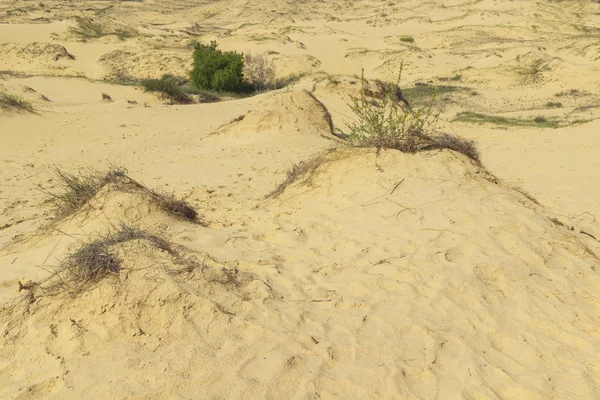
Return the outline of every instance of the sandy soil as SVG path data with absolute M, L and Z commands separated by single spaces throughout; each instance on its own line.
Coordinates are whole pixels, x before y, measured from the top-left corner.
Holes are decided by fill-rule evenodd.
M 324 1 L 48 1 L 0 0 L 0 92 L 18 96 L 32 104 L 34 111 L 0 108 L 0 399 L 599 399 L 600 395 L 600 4 L 590 1 Z M 403 93 L 417 105 L 435 91 L 441 130 L 477 141 L 484 166 L 450 150 L 408 154 L 390 150 L 331 148 L 335 143 L 325 106 L 338 129 L 351 119 L 347 96 L 356 92 L 362 68 L 369 79 L 394 80 L 403 61 Z M 191 42 L 217 40 L 221 48 L 270 57 L 278 78 L 301 77 L 283 89 L 211 103 L 170 106 L 130 81 L 170 74 L 185 76 L 191 65 Z M 61 187 L 52 167 L 75 174 L 85 168 L 108 169 L 112 164 L 126 168 L 129 176 L 153 189 L 185 199 L 199 211 L 203 223 L 190 223 L 165 212 L 147 192 L 106 184 L 88 204 L 59 220 L 47 196 Z M 122 222 L 168 240 L 174 249 L 165 249 L 147 236 L 112 246 L 122 264 L 119 272 L 74 295 L 67 285 L 44 291 L 38 286 L 83 245 L 117 230 Z M 312 169 L 271 196 L 294 165 L 324 153 Z M 81 30 L 86 21 L 97 29 L 93 32 Z

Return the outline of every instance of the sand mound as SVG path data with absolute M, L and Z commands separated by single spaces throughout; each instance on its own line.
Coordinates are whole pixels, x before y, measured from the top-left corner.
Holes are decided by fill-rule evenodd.
M 0 375 L 7 383 L 0 391 L 2 397 L 58 395 L 66 398 L 99 397 L 108 392 L 113 398 L 186 397 L 305 398 L 387 398 L 432 399 L 442 395 L 451 398 L 553 398 L 569 392 L 569 398 L 596 398 L 600 394 L 595 350 L 600 344 L 598 307 L 600 303 L 599 259 L 583 246 L 576 234 L 547 218 L 540 207 L 521 194 L 505 187 L 465 157 L 446 151 L 408 155 L 395 151 L 333 150 L 247 220 L 222 243 L 204 239 L 202 248 L 164 245 L 163 241 L 137 235 L 113 245 L 109 251 L 122 262 L 119 271 L 78 294 L 43 290 L 45 286 L 22 284 L 24 297 L 4 307 Z M 208 228 L 199 228 L 207 237 L 223 235 Z M 214 261 L 213 254 L 228 255 L 228 262 Z
M 278 93 L 261 102 L 258 106 L 240 119 L 218 129 L 217 133 L 245 133 L 253 135 L 264 132 L 290 134 L 300 132 L 304 135 L 313 134 L 328 135 L 332 133 L 333 127 L 329 113 L 320 101 L 308 91 L 301 91 L 288 93 Z
M 62 60 L 73 60 L 76 58 L 69 53 L 65 47 L 57 44 L 33 42 L 28 44 L 22 44 L 8 43 L 0 44 L 0 55 L 4 57 L 13 57 L 22 62 L 42 62 L 46 63 L 59 61 Z
M 187 376 L 196 380 L 223 381 L 234 377 L 219 376 L 217 364 L 235 363 L 241 355 L 236 343 L 246 324 L 244 320 L 260 313 L 259 303 L 270 297 L 268 287 L 247 274 L 205 258 L 203 264 L 190 268 L 174 259 L 172 255 L 141 239 L 113 246 L 113 250 L 123 262 L 119 277 L 108 278 L 88 291 L 75 296 L 56 294 L 39 287 L 24 290 L 28 293 L 3 312 L 8 319 L 3 336 L 2 371 L 10 363 L 12 371 L 18 373 L 20 379 L 30 383 L 19 399 L 57 394 L 78 397 L 100 397 L 114 389 L 114 382 L 121 382 L 119 398 L 169 397 L 180 389 L 181 377 Z M 9 398 L 19 386 L 16 382 L 1 386 L 0 392 L 3 398 Z M 151 383 L 139 377 L 139 373 L 162 370 Z M 27 360 L 21 357 L 23 345 L 35 344 Z M 249 342 L 261 347 L 263 338 L 248 336 Z M 31 369 L 31 362 L 43 367 L 43 374 Z M 103 384 L 89 378 L 101 373 Z
M 137 79 L 158 78 L 167 73 L 178 76 L 186 76 L 190 69 L 191 55 L 186 52 L 179 52 L 156 50 L 150 50 L 137 52 L 120 50 L 114 50 L 102 56 L 98 61 L 106 71 L 106 76 L 110 78 L 133 78 Z

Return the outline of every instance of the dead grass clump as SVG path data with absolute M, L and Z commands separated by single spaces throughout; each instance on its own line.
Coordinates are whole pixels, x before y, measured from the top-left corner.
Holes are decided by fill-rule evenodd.
M 105 174 L 95 170 L 89 170 L 74 174 L 67 173 L 56 167 L 53 172 L 60 182 L 61 188 L 55 192 L 47 192 L 49 199 L 54 205 L 57 219 L 65 218 L 74 214 L 88 204 L 104 186 L 111 184 L 116 190 L 127 193 L 138 192 L 145 195 L 162 210 L 175 217 L 197 223 L 202 223 L 197 211 L 185 199 L 178 199 L 173 196 L 156 191 L 129 177 L 125 169 L 112 166 Z
M 88 243 L 84 243 L 73 253 L 66 257 L 46 280 L 35 285 L 50 294 L 65 293 L 76 295 L 80 293 L 110 276 L 116 276 L 121 272 L 122 261 L 114 250 L 114 246 L 137 240 L 147 241 L 156 248 L 167 253 L 172 256 L 177 264 L 183 264 L 189 269 L 198 265 L 195 261 L 183 258 L 173 247 L 173 245 L 163 238 L 140 229 L 121 223 L 118 229 L 100 238 Z
M 287 172 L 286 179 L 281 183 L 271 192 L 264 197 L 267 198 L 275 198 L 282 194 L 287 187 L 299 180 L 303 178 L 306 183 L 310 184 L 316 172 L 322 164 L 333 159 L 329 156 L 336 152 L 336 148 L 332 148 L 308 160 L 302 161 L 292 166 Z
M 474 142 L 444 133 L 436 132 L 435 127 L 438 120 L 438 115 L 433 113 L 432 107 L 436 97 L 432 97 L 428 105 L 423 108 L 412 109 L 404 98 L 397 95 L 400 79 L 400 74 L 395 85 L 380 85 L 382 92 L 376 99 L 368 95 L 366 79 L 362 76 L 362 88 L 358 97 L 352 96 L 349 106 L 356 115 L 356 119 L 347 125 L 350 131 L 349 135 L 341 133 L 340 137 L 346 137 L 349 144 L 356 147 L 369 147 L 394 149 L 407 153 L 413 153 L 436 149 L 447 149 L 459 152 L 474 160 L 477 164 L 481 164 L 479 152 Z
M 247 81 L 254 86 L 255 90 L 260 92 L 273 89 L 275 86 L 275 68 L 272 61 L 265 55 L 254 56 L 250 54 L 246 54 L 244 57 L 244 65 L 243 69 L 244 75 Z
M 15 95 L 10 94 L 6 93 L 0 93 L 0 109 L 7 110 L 24 111 L 32 113 L 36 113 L 34 109 L 30 102 Z

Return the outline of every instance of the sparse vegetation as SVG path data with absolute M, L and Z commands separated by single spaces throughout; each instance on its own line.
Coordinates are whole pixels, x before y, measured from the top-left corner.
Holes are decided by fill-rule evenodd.
M 433 98 L 444 94 L 458 91 L 463 88 L 455 86 L 447 85 L 433 85 L 426 83 L 417 82 L 414 87 L 402 89 L 402 91 L 407 100 L 412 104 L 422 104 L 426 103 Z
M 274 88 L 276 84 L 275 79 L 275 68 L 272 61 L 268 59 L 265 55 L 255 56 L 248 54 L 244 56 L 244 74 L 247 81 L 254 86 L 257 91 L 265 91 Z
M 159 79 L 150 79 L 142 80 L 141 84 L 146 92 L 151 92 L 156 93 L 158 97 L 171 103 L 172 104 L 188 104 L 193 102 L 193 99 L 182 89 L 181 84 L 182 80 L 178 80 L 174 75 L 166 74 Z
M 399 40 L 403 42 L 410 43 L 414 43 L 415 41 L 415 40 L 412 36 L 406 35 L 401 35 L 400 37 L 399 35 Z
M 244 85 L 243 64 L 243 55 L 239 53 L 231 51 L 223 52 L 217 48 L 217 43 L 213 41 L 210 45 L 196 43 L 194 48 L 193 63 L 193 69 L 190 74 L 190 79 L 193 86 L 199 89 L 212 90 L 220 92 L 226 91 L 235 92 L 239 92 L 248 91 L 248 85 Z
M 504 126 L 529 127 L 556 128 L 560 126 L 559 122 L 540 116 L 530 119 L 523 119 L 490 115 L 471 112 L 462 112 L 457 115 L 453 121 L 484 124 L 482 123 L 494 124 Z
M 7 93 L 0 93 L 0 109 L 6 110 L 23 111 L 29 112 L 31 113 L 35 113 L 35 110 L 30 102 L 15 95 Z
M 135 29 L 125 25 L 119 24 L 113 24 L 109 25 L 93 19 L 94 18 L 82 17 L 77 17 L 76 20 L 77 25 L 68 29 L 70 33 L 84 40 L 91 39 L 96 39 L 104 36 L 113 35 L 117 36 L 122 40 L 139 35 L 139 33 Z
M 310 180 L 319 167 L 326 161 L 332 153 L 336 152 L 336 148 L 331 148 L 311 158 L 293 165 L 287 172 L 285 180 L 281 183 L 271 192 L 264 197 L 267 198 L 275 198 L 282 194 L 287 187 L 302 177 L 304 177 L 306 182 L 310 184 Z
M 350 134 L 346 135 L 349 144 L 356 147 L 370 147 L 395 149 L 403 152 L 412 153 L 435 149 L 448 149 L 462 153 L 480 164 L 480 156 L 475 144 L 471 141 L 436 131 L 435 129 L 438 117 L 432 110 L 435 94 L 431 99 L 428 105 L 414 110 L 398 97 L 400 77 L 400 73 L 396 84 L 382 85 L 378 102 L 368 95 L 366 88 L 367 83 L 365 77 L 361 77 L 362 85 L 360 96 L 351 98 L 350 108 L 358 118 L 348 124 Z
M 546 107 L 551 108 L 558 108 L 562 107 L 562 103 L 558 102 L 547 102 L 546 105 Z
M 455 74 L 454 76 L 450 77 L 443 77 L 439 78 L 439 81 L 445 82 L 450 81 L 459 81 L 462 79 L 462 75 L 460 74 Z
M 136 227 L 121 222 L 120 226 L 103 236 L 88 243 L 84 243 L 73 253 L 66 257 L 45 281 L 39 282 L 38 286 L 42 285 L 45 292 L 49 294 L 65 293 L 74 296 L 78 295 L 95 284 L 110 276 L 116 276 L 120 273 L 122 266 L 122 261 L 114 250 L 114 246 L 134 241 L 146 241 L 156 248 L 169 254 L 174 259 L 175 263 L 184 265 L 189 272 L 199 265 L 195 260 L 182 257 L 170 242 L 163 238 Z
M 112 100 L 111 96 L 105 93 L 101 93 L 102 97 L 102 99 L 103 101 L 112 102 Z
M 126 170 L 118 167 L 111 167 L 105 174 L 95 170 L 90 170 L 74 174 L 67 173 L 57 168 L 54 169 L 54 174 L 60 184 L 60 189 L 55 192 L 48 192 L 49 201 L 54 205 L 57 220 L 71 216 L 84 207 L 98 194 L 101 189 L 108 185 L 112 185 L 115 190 L 128 193 L 136 192 L 144 194 L 160 209 L 171 215 L 191 222 L 202 223 L 197 211 L 184 199 L 178 199 L 171 195 L 163 194 L 149 188 L 128 176 Z
M 516 68 L 515 72 L 521 76 L 524 83 L 536 83 L 540 81 L 543 73 L 550 70 L 550 67 L 548 62 L 542 59 L 537 59 L 524 66 Z

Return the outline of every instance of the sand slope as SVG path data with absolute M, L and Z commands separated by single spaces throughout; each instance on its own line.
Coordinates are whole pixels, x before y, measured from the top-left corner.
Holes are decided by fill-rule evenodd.
M 0 91 L 30 101 L 34 112 L 0 108 L 0 399 L 594 399 L 600 398 L 600 192 L 597 172 L 600 168 L 599 4 L 588 1 L 551 2 L 482 0 L 474 2 L 284 1 L 14 1 L 0 0 Z M 415 107 L 437 94 L 434 110 L 440 113 L 440 130 L 478 140 L 484 166 L 448 150 L 408 155 L 387 150 L 338 148 L 335 133 L 353 118 L 347 102 L 359 91 L 361 69 L 369 79 L 394 80 L 403 61 L 402 91 Z M 279 90 L 207 104 L 167 105 L 130 81 L 169 73 L 184 76 L 190 67 L 193 41 L 217 41 L 222 49 L 267 56 L 276 66 L 276 78 L 293 83 Z M 84 207 L 58 221 L 46 194 L 61 189 L 52 167 L 75 174 L 83 168 L 106 169 L 112 164 L 126 168 L 128 175 L 149 187 L 187 201 L 199 211 L 203 223 L 192 223 L 167 213 L 145 193 L 107 185 Z M 147 232 L 108 249 L 123 262 L 119 272 L 75 294 L 50 275 L 83 245 L 119 231 L 123 224 Z
M 329 154 L 316 171 L 286 188 L 280 196 L 247 213 L 247 229 L 226 237 L 217 229 L 177 224 L 191 239 L 179 239 L 185 254 L 202 262 L 191 269 L 174 261 L 170 255 L 139 239 L 118 246 L 118 254 L 125 260 L 123 273 L 75 297 L 33 290 L 25 303 L 18 303 L 4 316 L 8 321 L 3 341 L 3 376 L 11 381 L 3 396 L 22 392 L 21 398 L 54 393 L 61 397 L 101 397 L 109 393 L 118 398 L 162 398 L 175 395 L 196 398 L 329 398 L 552 398 L 597 398 L 599 370 L 595 362 L 600 339 L 597 330 L 600 280 L 596 272 L 600 262 L 574 233 L 548 219 L 541 208 L 517 192 L 495 183 L 493 178 L 466 159 L 449 152 L 408 156 L 394 151 L 340 150 Z M 143 226 L 162 226 L 151 213 L 121 213 L 128 209 L 144 210 L 140 203 L 122 198 L 120 207 L 111 200 L 103 200 L 103 213 L 112 220 L 134 220 Z M 101 227 L 92 215 L 73 224 L 83 231 Z M 22 381 L 28 381 L 27 392 L 19 388 Z

